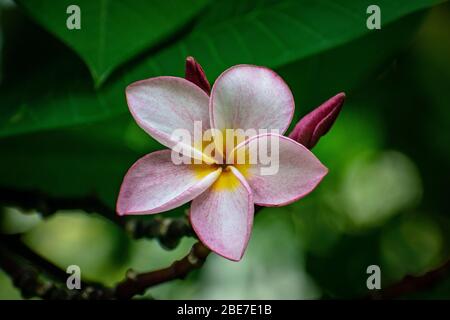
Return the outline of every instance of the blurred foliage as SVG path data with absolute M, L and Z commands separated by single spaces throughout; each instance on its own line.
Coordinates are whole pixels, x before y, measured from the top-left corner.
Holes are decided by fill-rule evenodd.
M 34 211 L 30 212 L 23 212 L 23 211 L 13 207 L 3 207 L 1 212 L 0 227 L 0 233 L 5 234 L 17 234 L 24 233 L 28 231 L 34 227 L 42 221 L 42 219 L 39 213 Z
M 386 151 L 376 155 L 370 155 L 364 154 L 354 159 L 351 165 L 347 170 L 338 189 L 333 192 L 329 195 L 329 199 L 330 205 L 334 207 L 336 211 L 341 211 L 348 216 L 348 220 L 356 227 L 371 226 L 385 222 L 386 219 L 399 212 L 413 208 L 419 200 L 422 192 L 420 179 L 417 170 L 412 162 L 407 157 L 400 153 L 391 151 Z
M 53 39 L 43 42 L 35 25 L 23 28 L 19 34 L 15 30 L 11 36 L 6 30 L 5 38 L 12 37 L 13 42 L 22 37 L 29 39 L 30 32 L 37 33 L 30 41 L 21 42 L 6 59 L 16 61 L 6 75 L 10 75 L 5 90 L 0 90 L 0 97 L 5 103 L 6 112 L 0 114 L 0 135 L 7 136 L 13 134 L 73 125 L 110 117 L 127 111 L 124 105 L 123 88 L 133 81 L 159 75 L 183 75 L 184 58 L 189 55 L 195 56 L 203 65 L 212 81 L 226 68 L 239 63 L 250 63 L 264 65 L 274 68 L 333 48 L 370 33 L 366 26 L 366 7 L 372 3 L 367 0 L 352 2 L 341 0 L 326 1 L 296 0 L 262 0 L 256 1 L 222 0 L 214 2 L 213 8 L 200 16 L 199 21 L 186 36 L 154 53 L 131 62 L 119 70 L 101 90 L 94 90 L 87 70 L 81 67 L 79 59 Z M 407 5 L 400 1 L 383 0 L 378 2 L 384 6 L 383 21 L 387 24 L 411 13 L 439 2 L 434 0 L 409 0 Z M 38 5 L 30 14 L 34 16 L 41 14 Z M 47 46 L 56 47 L 49 56 Z M 31 62 L 27 53 L 31 51 L 35 53 Z M 43 1 L 30 1 L 37 5 Z M 88 43 L 90 39 L 77 39 Z
M 56 2 L 44 0 L 26 0 L 17 2 L 27 10 L 28 14 L 35 19 L 48 30 L 60 38 L 78 53 L 86 63 L 97 86 L 101 84 L 117 66 L 125 62 L 144 49 L 154 46 L 167 36 L 172 34 L 202 10 L 209 0 L 197 0 L 192 2 L 181 0 L 136 0 L 126 3 L 118 1 L 99 1 L 83 0 L 73 1 L 65 0 Z M 78 6 L 82 15 L 82 30 L 88 30 L 88 32 L 74 32 L 66 26 L 67 15 L 62 14 L 73 4 Z
M 148 291 L 155 298 L 346 298 L 366 296 L 367 265 L 378 264 L 381 268 L 383 288 L 409 274 L 421 274 L 437 266 L 450 255 L 450 207 L 447 199 L 450 167 L 450 5 L 446 3 L 430 8 L 439 1 L 378 1 L 382 14 L 382 30 L 370 31 L 365 26 L 367 1 L 268 1 L 200 1 L 182 14 L 178 11 L 162 19 L 143 7 L 124 22 L 122 11 L 156 3 L 161 13 L 174 4 L 187 6 L 185 1 L 154 1 L 123 6 L 110 2 L 106 18 L 107 31 L 102 37 L 97 25 L 93 25 L 90 9 L 80 33 L 68 33 L 65 27 L 65 1 L 48 8 L 49 0 L 21 0 L 19 6 L 0 6 L 1 21 L 0 118 L 0 185 L 7 188 L 36 190 L 58 196 L 96 195 L 113 208 L 121 180 L 128 167 L 141 156 L 162 147 L 136 126 L 126 108 L 123 90 L 132 81 L 158 75 L 182 75 L 185 55 L 194 55 L 203 66 L 211 82 L 228 66 L 240 63 L 253 63 L 275 68 L 291 87 L 296 100 L 295 121 L 336 92 L 346 91 L 348 99 L 334 127 L 313 151 L 331 171 L 322 184 L 308 197 L 286 207 L 265 209 L 256 217 L 252 239 L 241 263 L 233 263 L 216 256 L 209 257 L 205 266 L 182 281 L 164 284 Z M 84 278 L 110 284 L 120 281 L 128 268 L 144 271 L 166 266 L 186 253 L 194 240 L 185 238 L 175 251 L 165 251 L 154 241 L 129 239 L 122 230 L 102 217 L 81 212 L 61 212 L 43 222 L 36 213 L 27 213 L 8 207 L 0 212 L 0 232 L 5 233 L 24 233 L 23 240 L 34 250 L 62 268 L 72 264 L 81 265 Z M 450 298 L 449 279 L 432 289 L 406 296 L 410 298 Z M 19 298 L 8 278 L 0 271 L 0 298 Z M 97 1 L 70 1 L 93 9 L 101 11 Z M 184 207 L 167 214 L 182 215 Z M 103 50 L 96 41 L 105 41 Z

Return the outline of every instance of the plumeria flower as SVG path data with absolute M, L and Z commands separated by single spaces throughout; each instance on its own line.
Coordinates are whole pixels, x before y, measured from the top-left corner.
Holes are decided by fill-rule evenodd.
M 316 187 L 327 173 L 327 169 L 309 150 L 329 128 L 338 114 L 344 98 L 343 94 L 336 96 L 300 121 L 292 133 L 291 138 L 271 133 L 250 136 L 233 148 L 233 152 L 248 148 L 264 139 L 276 136 L 279 145 L 278 172 L 272 175 L 261 175 L 261 164 L 235 164 L 231 163 L 219 164 L 204 154 L 193 143 L 191 155 L 200 155 L 202 159 L 211 159 L 201 164 L 174 164 L 171 157 L 172 150 L 178 143 L 171 133 L 178 129 L 184 129 L 194 135 L 194 121 L 201 121 L 204 131 L 213 128 L 222 132 L 227 129 L 277 129 L 282 135 L 288 129 L 294 113 L 294 101 L 291 91 L 281 77 L 267 68 L 250 65 L 238 65 L 230 68 L 221 74 L 211 88 L 201 67 L 193 58 L 187 58 L 186 78 L 163 76 L 135 82 L 126 88 L 127 102 L 132 115 L 140 127 L 156 140 L 170 149 L 151 153 L 138 160 L 128 171 L 123 181 L 117 203 L 118 215 L 134 215 L 155 214 L 170 210 L 191 201 L 189 216 L 193 229 L 202 243 L 214 252 L 230 260 L 239 261 L 242 257 L 249 241 L 253 223 L 255 205 L 262 206 L 284 206 L 304 197 Z

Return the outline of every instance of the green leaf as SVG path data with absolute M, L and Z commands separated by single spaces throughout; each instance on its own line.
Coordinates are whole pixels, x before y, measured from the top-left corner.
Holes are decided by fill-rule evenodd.
M 195 56 L 201 62 L 209 62 L 205 66 L 208 75 L 214 78 L 227 67 L 241 63 L 251 63 L 275 68 L 349 42 L 367 34 L 381 32 L 377 30 L 369 30 L 366 25 L 366 19 L 370 16 L 365 11 L 374 1 L 366 0 L 355 1 L 341 0 L 267 0 L 250 2 L 234 1 L 222 1 L 211 9 L 188 37 L 182 39 L 174 46 L 161 53 L 161 57 L 166 57 L 165 61 L 171 61 L 174 68 L 179 66 L 174 62 L 182 59 L 187 54 Z M 390 23 L 419 10 L 429 7 L 443 1 L 435 0 L 420 0 L 404 1 L 382 0 L 376 3 L 381 8 L 382 30 Z M 148 59 L 161 68 L 159 55 L 154 59 Z
M 131 164 L 142 155 L 161 148 L 146 133 L 137 126 L 128 112 L 117 117 L 100 122 L 78 126 L 72 129 L 62 129 L 16 136 L 0 139 L 0 148 L 2 155 L 0 162 L 0 185 L 7 187 L 21 189 L 36 189 L 58 196 L 79 196 L 95 193 L 113 207 L 124 174 Z M 377 103 L 371 104 L 370 109 L 361 107 L 367 105 L 367 99 L 359 104 L 355 104 L 356 95 L 348 91 L 359 86 L 370 87 L 374 85 L 374 76 L 380 72 L 379 67 L 385 65 L 384 61 L 391 61 L 396 52 L 410 42 L 411 36 L 421 20 L 421 13 L 393 24 L 380 33 L 376 33 L 330 51 L 289 65 L 278 70 L 289 83 L 297 100 L 297 118 L 338 90 L 346 90 L 349 94 L 349 103 L 336 126 L 328 137 L 323 138 L 315 151 L 331 170 L 328 179 L 342 171 L 343 167 L 359 152 L 378 147 L 383 139 L 382 134 L 376 130 L 380 122 Z M 51 101 L 54 107 L 52 111 L 59 116 L 35 121 L 24 113 L 22 120 L 18 119 L 15 128 L 20 128 L 19 124 L 28 125 L 32 124 L 36 130 L 50 124 L 57 127 L 65 126 L 72 120 L 68 111 L 83 110 L 84 113 L 79 115 L 78 120 L 86 120 L 91 108 L 95 108 L 95 104 L 91 106 L 88 96 L 82 95 L 81 86 L 78 93 L 69 99 L 61 90 L 38 103 L 30 98 L 34 106 L 45 109 Z M 121 91 L 116 101 L 112 94 L 104 105 L 112 109 L 126 104 Z M 78 109 L 70 109 L 71 105 L 60 104 L 66 100 L 79 101 Z M 345 72 L 345 66 L 352 63 L 352 72 Z M 43 83 L 35 82 L 34 86 L 45 90 Z M 99 95 L 104 99 L 108 90 L 103 90 Z M 372 50 L 383 44 L 383 50 Z M 55 79 L 54 85 L 63 85 Z M 353 139 L 352 144 L 348 146 L 348 139 Z M 34 80 L 25 78 L 31 85 Z M 64 107 L 57 109 L 58 103 Z M 351 108 L 359 112 L 355 115 Z M 341 152 L 344 146 L 347 152 Z M 2 116 L 8 109 L 4 108 Z M 368 94 L 363 91 L 363 97 Z M 107 88 L 112 84 L 107 83 Z
M 329 51 L 366 35 L 377 38 L 377 45 L 370 45 L 370 56 L 378 55 L 377 48 L 384 46 L 383 37 L 390 37 L 390 43 L 404 44 L 407 40 L 391 36 L 387 24 L 417 10 L 430 6 L 438 1 L 413 0 L 408 2 L 379 1 L 382 8 L 383 26 L 381 30 L 373 31 L 368 30 L 365 23 L 367 2 L 363 1 L 353 4 L 342 1 L 333 2 L 291 1 L 286 0 L 251 2 L 235 1 L 218 1 L 189 35 L 172 45 L 142 59 L 133 65 L 123 68 L 97 92 L 91 88 L 88 75 L 73 56 L 62 48 L 53 49 L 50 53 L 45 49 L 52 43 L 49 39 L 46 43 L 36 37 L 23 44 L 23 48 L 13 50 L 10 56 L 10 70 L 6 70 L 5 85 L 0 92 L 3 110 L 0 116 L 0 136 L 64 127 L 101 120 L 127 111 L 123 90 L 130 82 L 154 76 L 165 75 L 183 76 L 184 60 L 187 55 L 193 55 L 201 62 L 211 81 L 229 66 L 240 63 L 251 63 L 276 68 Z M 345 66 L 350 64 L 353 68 L 337 68 L 337 70 L 357 68 L 353 65 L 354 58 L 364 63 L 366 52 L 359 50 L 340 56 L 345 60 L 335 61 L 336 65 Z M 317 78 L 310 83 L 321 86 L 322 82 Z M 312 75 L 318 71 L 310 67 L 307 72 Z M 33 60 L 29 59 L 29 51 L 34 53 Z M 381 56 L 386 56 L 386 50 L 382 49 Z M 12 37 L 19 40 L 23 34 Z M 336 79 L 344 76 L 338 73 Z M 318 34 L 324 37 L 320 41 Z M 354 71 L 347 72 L 354 76 Z
M 5 44 L 2 56 L 4 62 L 3 77 L 0 87 L 0 103 L 1 107 L 0 120 L 0 131 L 5 135 L 11 136 L 17 134 L 59 128 L 64 128 L 110 118 L 126 110 L 124 90 L 126 84 L 125 80 L 110 82 L 100 92 L 93 89 L 91 77 L 80 59 L 70 50 L 33 23 L 17 9 L 13 8 L 4 12 L 2 22 Z M 29 58 L 32 51 L 32 59 Z
M 46 0 L 18 0 L 19 4 L 27 11 L 30 16 L 78 53 L 87 65 L 97 86 L 104 82 L 114 69 L 145 49 L 152 47 L 181 27 L 204 8 L 208 0 L 187 1 L 183 0 L 140 0 L 126 1 L 98 0 L 62 0 L 58 1 Z M 77 5 L 80 9 L 80 22 L 81 29 L 69 29 L 65 23 L 72 13 L 66 13 L 67 8 L 72 5 Z
M 139 157 L 148 152 L 162 147 L 144 133 L 142 138 L 136 134 L 141 132 L 128 118 L 120 117 L 112 120 L 94 125 L 88 125 L 77 128 L 18 136 L 0 140 L 0 149 L 2 153 L 0 169 L 0 185 L 12 189 L 38 190 L 46 194 L 58 197 L 70 197 L 97 196 L 113 208 L 122 179 L 128 169 Z M 135 141 L 142 141 L 140 145 Z

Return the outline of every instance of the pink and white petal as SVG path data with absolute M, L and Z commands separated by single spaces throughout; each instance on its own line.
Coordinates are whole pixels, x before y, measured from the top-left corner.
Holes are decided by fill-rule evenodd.
M 119 215 L 129 215 L 152 214 L 163 212 L 180 206 L 190 201 L 208 189 L 220 175 L 221 168 L 208 167 L 205 171 L 205 166 L 202 166 L 201 170 L 195 168 L 196 165 L 175 165 L 171 160 L 171 150 L 163 150 L 151 153 L 138 160 L 128 171 L 123 181 L 116 206 L 116 210 Z
M 210 127 L 209 120 L 209 97 L 202 89 L 193 83 L 183 78 L 164 76 L 144 80 L 133 83 L 126 88 L 126 92 L 127 102 L 131 113 L 138 124 L 144 130 L 156 140 L 167 147 L 172 148 L 179 143 L 179 139 L 173 135 L 176 130 L 187 130 L 191 138 L 196 139 L 194 132 L 194 121 L 200 121 L 202 126 L 201 134 Z M 182 150 L 185 155 L 197 158 L 202 158 L 201 153 L 192 149 L 194 141 L 189 144 L 183 146 Z M 199 135 L 198 139 L 202 139 Z M 190 152 L 195 154 L 188 154 Z
M 199 238 L 206 246 L 216 253 L 228 259 L 235 261 L 239 261 L 242 257 L 249 241 L 253 223 L 254 208 L 251 190 L 244 178 L 236 169 L 228 166 L 229 170 L 223 171 L 221 175 L 211 188 L 192 201 L 190 212 L 190 219 L 192 227 Z
M 210 106 L 211 126 L 220 130 L 227 129 L 241 129 L 245 130 L 250 129 L 277 129 L 281 135 L 286 131 L 292 119 L 295 106 L 293 97 L 289 88 L 280 76 L 271 70 L 264 67 L 249 65 L 237 65 L 223 72 L 216 81 L 211 92 Z
M 278 156 L 276 153 L 276 149 L 272 150 L 269 146 L 267 152 L 268 158 L 273 158 L 271 164 L 263 165 L 258 157 L 257 164 L 235 165 L 241 171 L 251 187 L 255 204 L 263 206 L 281 206 L 289 204 L 305 196 L 314 190 L 328 172 L 328 169 L 304 146 L 288 137 L 270 134 L 266 134 L 256 136 L 237 146 L 234 152 L 240 152 L 244 147 L 247 153 L 250 150 L 256 150 L 264 145 L 275 146 L 271 140 L 276 139 L 278 146 Z

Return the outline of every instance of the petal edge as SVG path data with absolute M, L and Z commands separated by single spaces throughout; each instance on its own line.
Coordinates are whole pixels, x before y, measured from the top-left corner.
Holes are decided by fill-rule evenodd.
M 275 166 L 279 169 L 275 174 L 267 175 L 260 174 L 262 166 L 259 163 L 245 166 L 241 169 L 237 166 L 238 170 L 241 170 L 246 180 L 252 189 L 255 204 L 262 206 L 283 206 L 299 200 L 314 190 L 329 171 L 306 147 L 288 137 L 270 134 L 263 134 L 251 138 L 237 146 L 235 150 L 242 148 L 254 148 L 259 142 L 259 140 L 273 137 L 277 137 L 279 146 L 278 159 L 273 154 L 271 149 L 269 156 L 274 158 L 269 166 Z
M 208 189 L 220 175 L 221 169 L 213 170 L 204 174 L 200 177 L 190 165 L 176 165 L 171 162 L 171 150 L 161 150 L 149 154 L 136 161 L 126 174 L 122 183 L 116 205 L 116 212 L 120 215 L 131 215 L 154 214 L 170 210 L 190 201 Z
M 240 261 L 248 244 L 253 223 L 254 207 L 252 193 L 250 188 L 241 174 L 234 167 L 229 167 L 232 173 L 240 183 L 239 188 L 233 191 L 219 190 L 214 190 L 214 185 L 207 191 L 192 201 L 189 217 L 193 228 L 195 232 L 204 245 L 214 252 L 223 257 L 233 261 Z
M 262 129 L 277 129 L 282 135 L 287 129 L 292 119 L 295 106 L 293 96 L 288 86 L 280 76 L 270 69 L 263 67 L 251 65 L 236 65 L 224 71 L 217 79 L 213 86 L 209 103 L 211 127 L 221 130 L 226 129 L 253 129 L 257 130 Z

